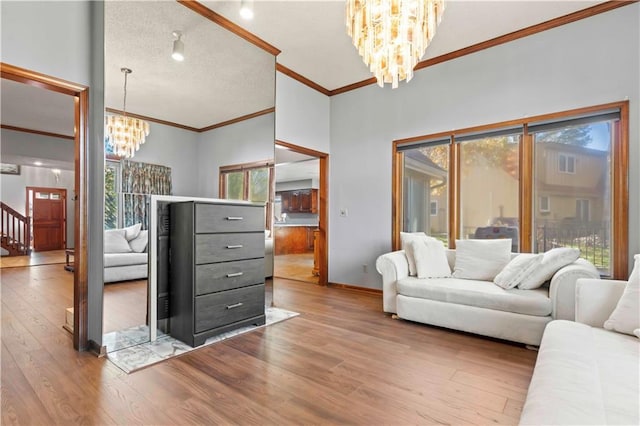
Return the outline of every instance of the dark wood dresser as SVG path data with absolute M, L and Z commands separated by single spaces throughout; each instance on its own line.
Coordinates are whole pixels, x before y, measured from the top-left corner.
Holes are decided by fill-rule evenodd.
M 264 253 L 264 206 L 234 203 L 181 202 L 170 204 L 170 335 L 192 346 L 200 346 L 207 338 L 248 325 L 264 325 L 265 319 Z

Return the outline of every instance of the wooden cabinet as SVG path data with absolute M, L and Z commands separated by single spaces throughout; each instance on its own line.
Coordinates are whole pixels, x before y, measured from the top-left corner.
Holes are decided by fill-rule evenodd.
M 274 241 L 274 255 L 293 254 L 308 253 L 313 251 L 314 246 L 313 232 L 316 227 L 314 226 L 276 226 L 274 229 L 275 240 Z
M 311 213 L 316 214 L 318 206 L 318 189 L 301 189 L 303 190 L 283 191 L 278 193 L 281 197 L 281 211 L 284 213 Z
M 247 325 L 261 325 L 265 324 L 264 247 L 264 206 L 192 202 L 170 204 L 170 335 L 192 346 L 201 345 L 209 337 Z
M 312 275 L 317 276 L 319 276 L 319 240 L 320 230 L 316 228 L 316 229 L 313 230 L 313 241 L 314 259 L 314 263 L 312 271 Z

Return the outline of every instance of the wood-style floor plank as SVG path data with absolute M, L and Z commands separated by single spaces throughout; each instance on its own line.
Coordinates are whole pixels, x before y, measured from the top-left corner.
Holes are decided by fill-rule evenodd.
M 1 273 L 2 341 L 2 424 L 442 424 L 517 424 L 537 354 L 518 345 L 390 318 L 382 312 L 380 295 L 278 279 L 268 289 L 267 300 L 275 306 L 299 312 L 301 316 L 211 345 L 128 375 L 103 358 L 73 351 L 70 335 L 62 329 L 65 308 L 70 306 L 73 292 L 70 276 L 57 265 L 26 268 L 4 268 Z M 134 298 L 142 295 L 139 284 L 108 287 L 115 297 Z M 114 307 L 124 314 L 127 307 Z

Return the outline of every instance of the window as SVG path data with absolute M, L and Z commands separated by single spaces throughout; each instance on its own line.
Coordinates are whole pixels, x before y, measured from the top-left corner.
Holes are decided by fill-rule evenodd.
M 550 211 L 550 200 L 548 196 L 540 196 L 539 199 L 539 211 L 543 213 L 551 212 Z
M 104 229 L 114 229 L 120 227 L 120 215 L 121 207 L 119 194 L 120 182 L 120 162 L 107 160 L 105 164 L 105 192 L 104 197 L 105 201 L 104 208 Z
M 219 186 L 219 190 L 220 198 L 236 200 L 242 200 L 260 203 L 265 203 L 265 229 L 271 229 L 271 220 L 273 208 L 274 193 L 273 172 L 273 163 L 269 161 L 250 163 L 226 166 L 220 167 Z
M 619 279 L 627 277 L 628 227 L 628 116 L 629 102 L 622 102 L 466 129 L 394 141 L 393 188 L 393 247 L 398 250 L 401 231 L 410 232 L 423 231 L 432 235 L 439 233 L 454 248 L 456 239 L 473 238 L 510 238 L 516 242 L 511 251 L 544 252 L 555 247 L 572 247 L 580 249 L 581 257 L 593 262 L 602 275 Z
M 575 174 L 575 165 L 576 159 L 574 156 L 565 154 L 558 154 L 558 171 L 561 173 L 566 173 Z
M 448 211 L 447 207 L 448 187 L 448 171 L 449 155 L 447 141 L 437 141 L 413 147 L 404 151 L 403 208 L 403 230 L 407 232 L 424 232 L 439 239 L 447 244 L 449 239 L 448 230 Z

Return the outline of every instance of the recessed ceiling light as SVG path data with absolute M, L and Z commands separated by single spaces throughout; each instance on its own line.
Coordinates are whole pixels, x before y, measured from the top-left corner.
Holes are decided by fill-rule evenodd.
M 43 164 L 43 163 L 39 161 L 35 161 L 33 164 L 37 166 L 42 166 Z

